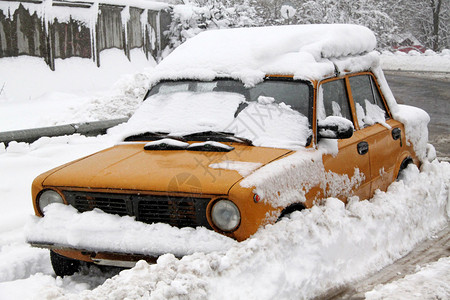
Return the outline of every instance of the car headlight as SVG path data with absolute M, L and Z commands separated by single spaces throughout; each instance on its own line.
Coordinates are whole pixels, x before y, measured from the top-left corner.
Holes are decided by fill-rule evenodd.
M 64 204 L 64 201 L 60 194 L 53 190 L 47 190 L 43 192 L 39 195 L 38 201 L 38 205 L 41 213 L 43 214 L 44 210 L 44 208 L 50 204 L 55 203 L 60 203 Z
M 212 220 L 215 226 L 224 231 L 232 231 L 238 227 L 240 223 L 241 218 L 239 210 L 237 206 L 232 202 L 228 200 L 220 200 L 216 202 L 212 208 L 211 213 Z

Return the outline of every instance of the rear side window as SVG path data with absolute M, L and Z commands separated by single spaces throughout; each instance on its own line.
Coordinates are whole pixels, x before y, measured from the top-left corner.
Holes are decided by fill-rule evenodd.
M 387 112 L 379 92 L 372 77 L 369 75 L 360 75 L 349 77 L 349 80 L 352 94 L 355 105 L 359 128 L 363 128 L 378 123 L 384 123 L 388 116 Z
M 352 121 L 351 112 L 349 104 L 345 81 L 344 79 L 339 79 L 323 83 L 320 87 L 319 93 L 323 94 L 322 95 L 322 101 L 319 101 L 318 108 L 318 116 L 319 120 L 324 119 L 328 116 L 340 116 Z

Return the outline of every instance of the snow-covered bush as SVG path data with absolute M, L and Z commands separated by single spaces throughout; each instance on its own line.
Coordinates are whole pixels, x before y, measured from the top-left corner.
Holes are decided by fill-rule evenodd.
M 247 27 L 260 25 L 262 22 L 256 15 L 256 11 L 249 5 L 248 0 L 240 1 L 194 0 L 187 4 L 179 5 L 174 6 L 172 14 L 172 22 L 169 29 L 166 33 L 169 37 L 169 47 L 165 49 L 163 57 L 169 54 L 175 48 L 188 39 L 205 30 L 239 27 Z
M 321 23 L 343 23 L 363 25 L 371 29 L 376 34 L 378 42 L 378 46 L 384 46 L 391 41 L 393 35 L 397 29 L 394 20 L 388 15 L 383 1 L 378 1 L 362 0 L 358 1 L 348 0 L 324 0 L 314 1 L 310 0 L 304 2 L 299 8 L 296 16 L 299 22 L 308 24 Z

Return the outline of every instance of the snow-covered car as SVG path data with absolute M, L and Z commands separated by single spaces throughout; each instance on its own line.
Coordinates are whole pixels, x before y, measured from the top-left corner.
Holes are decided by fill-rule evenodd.
M 51 248 L 51 258 L 56 274 L 64 275 L 76 272 L 80 261 L 129 267 L 140 259 L 151 261 L 168 252 L 179 257 L 199 251 L 222 250 L 231 244 L 248 238 L 264 225 L 273 223 L 291 212 L 311 207 L 327 197 L 336 197 L 345 202 L 350 196 L 368 200 L 377 189 L 385 190 L 409 163 L 419 164 L 426 155 L 428 115 L 423 110 L 397 104 L 380 69 L 375 36 L 368 28 L 355 25 L 296 25 L 290 26 L 233 29 L 204 32 L 182 44 L 156 67 L 150 78 L 150 88 L 142 104 L 128 122 L 109 130 L 108 134 L 120 140 L 116 146 L 67 164 L 40 175 L 33 181 L 32 194 L 36 216 L 28 227 L 27 239 L 33 246 Z

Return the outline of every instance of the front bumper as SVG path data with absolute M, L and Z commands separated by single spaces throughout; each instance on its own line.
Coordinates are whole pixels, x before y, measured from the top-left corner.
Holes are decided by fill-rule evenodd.
M 120 267 L 126 268 L 130 268 L 134 267 L 137 262 L 141 260 L 144 260 L 151 264 L 155 264 L 158 258 L 161 254 L 146 255 L 138 254 L 128 254 L 113 252 L 97 252 L 91 251 L 84 249 L 77 249 L 62 245 L 44 243 L 38 242 L 28 242 L 33 247 L 48 249 L 53 251 L 63 256 L 75 259 L 100 265 Z
M 239 242 L 204 227 L 190 228 L 179 228 L 160 223 L 148 224 L 136 221 L 132 217 L 126 216 L 122 217 L 105 213 L 97 209 L 82 213 L 70 206 L 62 204 L 51 204 L 45 208 L 45 217 L 32 216 L 26 225 L 26 241 L 35 247 L 47 248 L 69 258 L 106 265 L 123 266 L 132 266 L 141 259 L 154 263 L 159 256 L 170 253 L 177 257 L 181 257 L 199 252 L 208 253 L 215 251 L 225 251 Z

